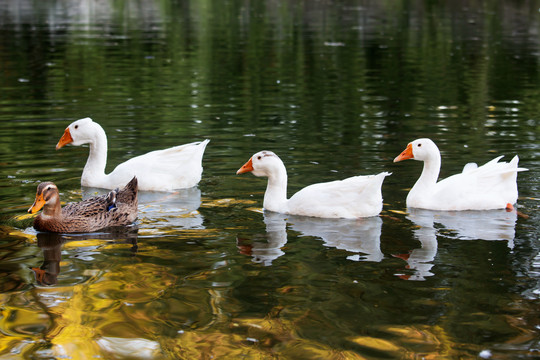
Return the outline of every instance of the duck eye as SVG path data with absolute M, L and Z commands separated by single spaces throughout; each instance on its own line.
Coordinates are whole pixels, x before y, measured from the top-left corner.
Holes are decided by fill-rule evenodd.
M 75 125 L 74 128 L 77 129 L 78 129 L 78 125 Z
M 421 147 L 423 145 L 420 143 L 416 146 Z
M 257 158 L 259 160 L 263 157 L 259 155 Z

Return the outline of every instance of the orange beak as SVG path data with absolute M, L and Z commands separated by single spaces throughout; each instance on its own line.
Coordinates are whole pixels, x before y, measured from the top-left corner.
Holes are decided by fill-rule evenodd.
M 69 130 L 69 128 L 66 128 L 63 135 L 59 141 L 56 146 L 56 150 L 60 149 L 61 148 L 65 145 L 70 143 L 74 141 L 73 140 Z
M 404 151 L 393 160 L 393 162 L 398 162 L 404 160 L 410 159 L 414 159 L 412 144 L 410 143 L 409 143 Z
M 244 164 L 236 173 L 236 174 L 240 174 L 253 171 L 254 169 L 253 170 L 252 158 L 250 158 L 249 161 Z
M 36 198 L 32 206 L 28 209 L 28 213 L 33 214 L 42 209 L 46 202 L 44 199 L 42 194 L 38 194 L 40 195 L 36 195 Z

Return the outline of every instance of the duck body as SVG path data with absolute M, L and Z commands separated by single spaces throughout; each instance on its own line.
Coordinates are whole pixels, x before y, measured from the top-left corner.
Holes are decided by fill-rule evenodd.
M 251 172 L 256 176 L 264 176 L 269 178 L 263 204 L 264 210 L 288 214 L 327 218 L 354 218 L 376 216 L 382 211 L 382 197 L 381 188 L 384 178 L 390 174 L 386 172 L 375 175 L 350 177 L 346 179 L 323 183 L 319 183 L 308 186 L 295 193 L 291 198 L 287 200 L 287 174 L 284 164 L 278 156 L 270 151 L 261 151 L 252 156 L 248 162 L 238 170 L 237 174 Z
M 472 163 L 466 164 L 462 172 L 437 182 L 440 170 L 441 160 L 439 149 L 433 141 L 426 138 L 422 138 L 409 143 L 406 149 L 394 159 L 394 162 L 410 159 L 420 160 L 424 162 L 422 174 L 408 194 L 406 201 L 407 207 L 435 210 L 455 211 L 468 210 L 487 210 L 508 208 L 515 204 L 518 196 L 517 181 L 517 173 L 528 169 L 518 167 L 519 157 L 515 156 L 510 162 L 499 162 L 502 156 L 496 158 L 481 166 Z
M 138 196 L 137 178 L 134 177 L 122 190 L 114 190 L 105 195 L 93 197 L 77 203 L 71 203 L 61 207 L 58 189 L 53 182 L 43 182 L 38 185 L 35 202 L 27 212 L 34 213 L 43 208 L 43 212 L 35 218 L 33 225 L 36 230 L 60 233 L 77 233 L 92 232 L 109 227 L 130 225 L 137 218 Z
M 201 179 L 202 173 L 202 158 L 209 140 L 182 145 L 166 149 L 153 151 L 130 159 L 120 164 L 109 174 L 105 173 L 107 158 L 107 137 L 102 127 L 89 118 L 84 118 L 71 123 L 67 128 L 56 146 L 57 150 L 67 144 L 72 144 L 76 146 L 89 143 L 90 149 L 89 156 L 81 177 L 81 182 L 83 186 L 111 189 L 123 186 L 136 175 L 139 185 L 139 190 L 167 191 L 193 187 L 197 185 Z

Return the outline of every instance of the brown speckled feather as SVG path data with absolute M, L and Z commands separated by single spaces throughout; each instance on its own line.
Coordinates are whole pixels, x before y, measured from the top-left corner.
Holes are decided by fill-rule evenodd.
M 114 190 L 106 195 L 93 197 L 78 203 L 72 203 L 68 204 L 61 209 L 61 216 L 48 216 L 43 213 L 39 214 L 34 221 L 34 229 L 41 231 L 46 231 L 63 233 L 86 232 L 93 232 L 107 227 L 118 226 L 123 226 L 131 224 L 137 217 L 138 198 L 137 193 L 137 179 L 133 178 L 121 191 Z

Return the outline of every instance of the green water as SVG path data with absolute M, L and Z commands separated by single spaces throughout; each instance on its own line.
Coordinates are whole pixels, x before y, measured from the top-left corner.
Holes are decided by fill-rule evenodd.
M 501 360 L 540 357 L 540 245 L 539 238 L 540 72 L 540 1 L 374 1 L 137 1 L 13 1 L 0 2 L 0 259 L 0 358 L 219 359 L 451 359 L 484 356 Z M 134 156 L 153 150 L 210 138 L 203 162 L 203 178 L 197 188 L 168 193 L 141 193 L 138 222 L 131 228 L 107 233 L 61 236 L 35 233 L 26 214 L 40 181 L 55 181 L 66 203 L 103 191 L 79 186 L 89 148 L 68 146 L 56 152 L 55 146 L 69 122 L 89 116 L 104 127 L 109 141 L 107 170 Z M 520 165 L 531 170 L 518 174 L 520 215 L 503 211 L 448 213 L 407 210 L 404 198 L 421 172 L 420 162 L 391 163 L 409 141 L 428 136 L 438 143 L 443 157 L 442 178 L 461 171 L 466 162 L 484 163 L 499 155 L 520 155 Z M 289 173 L 289 196 L 308 184 L 388 171 L 393 173 L 383 184 L 384 208 L 380 217 L 354 221 L 306 218 L 261 212 L 266 179 L 234 174 L 254 153 L 265 148 L 281 156 Z

